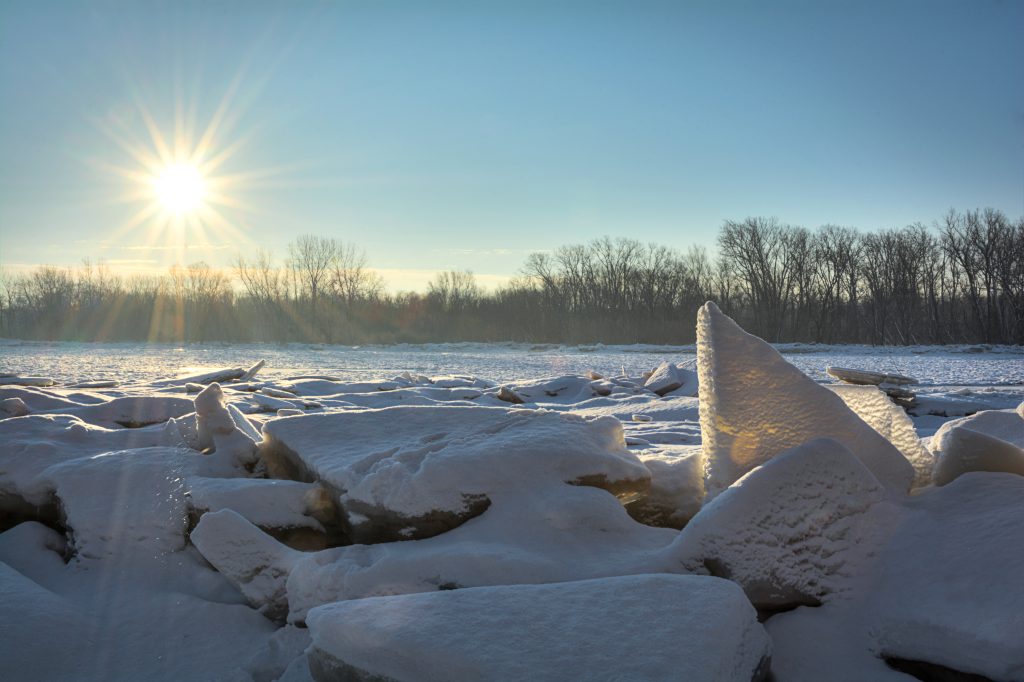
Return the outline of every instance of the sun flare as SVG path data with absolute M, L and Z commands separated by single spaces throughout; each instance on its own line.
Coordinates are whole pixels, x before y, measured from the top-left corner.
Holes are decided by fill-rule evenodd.
M 189 214 L 196 211 L 202 207 L 207 190 L 206 185 L 206 180 L 199 168 L 194 165 L 186 163 L 169 164 L 162 169 L 153 177 L 152 184 L 156 199 L 165 211 L 177 215 Z

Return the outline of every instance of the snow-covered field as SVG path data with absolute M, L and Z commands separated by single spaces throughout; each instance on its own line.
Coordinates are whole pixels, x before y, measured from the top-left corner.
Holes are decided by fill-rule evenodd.
M 0 342 L 0 387 L 0 680 L 754 680 L 1024 679 L 1024 349 L 1000 347 L 892 348 L 763 344 L 709 305 L 699 313 L 697 347 L 576 347 L 470 344 L 374 347 L 158 346 Z M 877 372 L 881 386 L 843 384 L 824 372 L 827 365 Z

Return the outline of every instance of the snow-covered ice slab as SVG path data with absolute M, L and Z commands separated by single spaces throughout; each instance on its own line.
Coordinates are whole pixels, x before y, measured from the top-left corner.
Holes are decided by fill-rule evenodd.
M 906 492 L 915 478 L 914 468 L 894 445 L 858 417 L 837 394 L 815 382 L 787 361 L 767 343 L 745 332 L 709 301 L 698 312 L 697 330 L 698 366 L 700 390 L 700 419 L 704 451 L 707 495 L 712 498 L 748 471 L 779 453 L 818 437 L 829 437 L 838 440 L 860 459 L 881 483 L 894 491 Z
M 943 487 L 929 489 L 898 504 L 880 503 L 875 526 L 889 535 L 871 548 L 873 558 L 835 599 L 818 608 L 802 608 L 775 616 L 766 623 L 774 645 L 772 674 L 780 682 L 815 680 L 823 682 L 851 682 L 867 680 L 902 682 L 910 678 L 886 665 L 883 659 L 920 662 L 982 677 L 958 677 L 954 672 L 928 679 L 987 679 L 1005 681 L 1024 679 L 1024 591 L 1021 586 L 1024 564 L 1021 551 L 1024 541 L 1024 476 L 989 473 L 968 473 Z
M 670 393 L 681 396 L 696 396 L 698 392 L 698 382 L 697 373 L 691 369 L 685 368 L 669 362 L 662 362 L 651 374 L 644 383 L 644 387 L 660 396 L 664 396 Z
M 188 414 L 194 410 L 193 401 L 186 398 L 148 395 L 150 396 L 128 396 L 120 397 L 101 403 L 70 408 L 63 407 L 51 410 L 50 412 L 77 416 L 84 421 L 109 428 L 122 427 L 137 427 L 161 423 Z
M 1024 419 L 1021 415 L 1023 404 L 1015 410 L 990 410 L 947 422 L 936 432 L 930 443 L 938 460 L 934 471 L 933 480 L 936 485 L 945 485 L 959 476 L 970 471 L 1006 472 L 1024 476 Z
M 918 380 L 914 378 L 894 373 L 875 372 L 857 369 L 831 366 L 826 368 L 827 374 L 844 382 L 856 385 L 871 385 L 890 384 L 896 386 L 903 386 L 917 384 Z
M 548 480 L 597 486 L 628 498 L 642 493 L 649 486 L 650 474 L 640 461 L 626 450 L 621 424 L 613 418 L 585 419 L 567 414 L 532 410 L 477 407 L 399 407 L 371 410 L 357 410 L 274 419 L 265 424 L 260 454 L 272 477 L 322 481 L 338 493 L 356 539 L 407 539 L 427 537 L 450 529 L 486 510 L 492 495 L 506 489 L 527 488 Z
M 375 596 L 427 592 L 443 589 L 509 584 L 556 582 L 651 572 L 654 561 L 676 536 L 676 530 L 649 527 L 636 522 L 612 495 L 596 488 L 549 482 L 527 488 L 496 492 L 492 506 L 480 516 L 446 533 L 422 540 L 339 547 L 310 554 L 296 554 L 230 510 L 203 515 L 191 538 L 207 559 L 241 588 L 253 605 L 267 613 L 287 613 L 289 622 L 302 623 L 309 609 L 324 603 Z
M 818 603 L 839 589 L 859 570 L 864 549 L 857 540 L 864 537 L 871 507 L 883 498 L 883 489 L 863 464 L 838 441 L 819 438 L 780 454 L 744 476 L 710 502 L 686 526 L 665 554 L 683 567 L 668 565 L 676 571 L 717 575 L 738 582 L 757 608 L 776 609 Z
M 288 612 L 286 580 L 295 563 L 300 559 L 300 553 L 285 546 L 266 534 L 232 509 L 224 509 L 203 515 L 190 537 L 199 552 L 239 589 L 249 602 L 263 614 L 274 619 L 283 619 Z
M 651 473 L 651 487 L 642 497 L 626 505 L 629 514 L 638 521 L 647 525 L 680 529 L 701 509 L 704 495 L 703 462 L 700 446 L 686 445 L 660 445 L 638 450 L 634 452 Z
M 103 403 L 110 398 L 98 394 L 77 392 L 72 393 L 73 399 L 67 392 L 29 387 L 0 386 L 0 400 L 11 398 L 19 398 L 32 412 L 49 410 L 54 411 L 62 408 L 69 409 L 77 408 L 87 404 Z
M 160 427 L 136 429 L 109 429 L 87 423 L 76 417 L 65 415 L 30 415 L 22 417 L 0 420 L 0 511 L 17 512 L 16 507 L 40 508 L 52 504 L 52 484 L 40 477 L 48 467 L 59 463 L 119 450 L 150 447 L 165 444 L 165 434 Z
M 295 529 L 306 529 L 320 533 L 325 533 L 324 525 L 316 518 L 320 489 L 314 484 L 285 480 L 253 478 L 219 478 L 189 477 L 187 484 L 187 497 L 192 515 L 196 518 L 207 512 L 231 509 L 262 529 L 270 531 L 283 532 Z
M 303 557 L 296 563 L 288 579 L 289 621 L 301 622 L 311 607 L 334 601 L 384 595 L 434 591 L 447 588 L 564 581 L 652 572 L 653 560 L 678 535 L 674 529 L 648 527 L 633 520 L 619 502 L 605 491 L 587 487 L 552 484 L 534 489 L 495 496 L 494 504 L 482 515 L 449 532 L 423 540 L 342 547 Z
M 705 576 L 646 575 L 544 585 L 503 586 L 371 599 L 327 605 L 312 611 L 308 621 L 313 643 L 309 655 L 311 672 L 318 682 L 348 679 L 424 682 L 458 680 L 687 680 L 743 682 L 762 678 L 768 668 L 770 644 L 750 605 L 735 584 Z
M 155 554 L 175 551 L 185 547 L 188 519 L 188 509 L 184 483 L 186 464 L 182 450 L 175 448 L 142 448 L 76 459 L 50 467 L 44 475 L 53 485 L 71 531 L 73 548 L 79 557 L 93 559 L 136 553 Z

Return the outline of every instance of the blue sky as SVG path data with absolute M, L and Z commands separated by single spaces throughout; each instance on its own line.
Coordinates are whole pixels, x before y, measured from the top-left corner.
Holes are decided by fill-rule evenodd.
M 134 272 L 161 269 L 178 258 L 220 265 L 262 246 L 281 256 L 293 236 L 310 232 L 357 243 L 395 288 L 420 287 L 435 270 L 470 267 L 491 284 L 515 273 L 528 252 L 612 234 L 684 247 L 694 242 L 711 246 L 722 220 L 760 214 L 811 227 L 830 222 L 872 229 L 936 220 L 948 209 L 994 206 L 1018 218 L 1024 205 L 1024 2 L 969 2 L 620 2 L 61 3 L 7 2 L 0 6 L 0 148 L 0 263 L 11 271 L 35 263 L 73 264 L 88 256 Z M 148 110 L 165 136 L 173 133 L 177 105 L 201 133 L 224 100 L 229 113 L 214 138 L 213 150 L 239 148 L 216 172 L 247 177 L 224 192 L 234 205 L 217 209 L 232 228 L 215 225 L 156 234 L 148 224 L 126 227 L 147 200 L 119 201 L 140 186 L 108 170 L 139 165 L 110 135 L 150 147 L 140 111 Z

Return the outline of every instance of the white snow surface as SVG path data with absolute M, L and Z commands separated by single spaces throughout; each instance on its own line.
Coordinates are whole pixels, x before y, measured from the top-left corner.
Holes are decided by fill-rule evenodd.
M 396 682 L 500 679 L 505 680 L 687 680 L 747 682 L 770 653 L 770 644 L 752 608 L 734 583 L 705 576 L 645 575 L 553 584 L 490 587 L 344 602 L 321 607 L 310 613 L 309 624 L 312 640 L 311 667 L 329 672 L 337 663 Z
M 1016 410 L 994 410 L 980 412 L 970 416 L 948 422 L 941 426 L 931 440 L 931 446 L 937 457 L 933 478 L 936 485 L 945 485 L 960 475 L 972 471 L 1006 472 L 1024 476 L 1024 417 L 1021 413 L 1024 408 L 1023 402 Z
M 0 385 L 0 679 L 310 681 L 309 630 L 318 612 L 368 613 L 378 602 L 429 606 L 422 625 L 381 622 L 377 643 L 388 643 L 387 656 L 414 670 L 446 660 L 441 622 L 500 661 L 502 641 L 545 644 L 538 656 L 517 658 L 534 680 L 570 665 L 602 680 L 587 648 L 629 648 L 619 663 L 656 666 L 687 651 L 694 665 L 750 632 L 733 603 L 757 603 L 771 635 L 774 680 L 909 679 L 882 659 L 917 660 L 999 680 L 1022 680 L 1023 476 L 1015 469 L 1024 415 L 1024 348 L 981 347 L 883 349 L 797 344 L 770 347 L 727 323 L 698 350 L 715 367 L 699 401 L 686 383 L 660 397 L 643 385 L 660 373 L 686 372 L 699 348 L 457 344 L 351 348 L 323 346 L 176 346 L 0 343 L 0 371 L 55 380 L 52 386 Z M 534 626 L 571 598 L 513 599 L 527 611 L 481 610 L 494 619 L 462 627 L 443 604 L 480 589 L 487 604 L 502 590 L 568 595 L 581 580 L 604 586 L 581 606 L 534 634 Z M 874 388 L 839 387 L 823 372 L 827 364 L 916 377 L 916 402 L 907 415 Z M 407 514 L 462 508 L 478 494 L 487 500 L 429 537 L 398 523 L 395 536 L 369 545 L 350 544 L 360 523 L 417 520 Z M 269 434 L 284 425 L 315 465 L 280 479 L 264 457 L 263 425 Z M 643 587 L 608 591 L 608 584 L 635 585 L 653 576 L 736 586 L 710 591 L 717 606 Z M 716 458 L 725 433 L 758 456 L 717 461 L 731 470 L 705 504 L 705 460 Z M 646 615 L 625 626 L 604 607 L 625 613 L 644 605 Z M 685 679 L 685 661 L 648 679 Z M 566 623 L 593 617 L 598 631 L 592 637 Z M 716 629 L 714 642 L 693 625 L 697 613 Z M 503 385 L 525 402 L 515 408 L 497 397 Z M 951 470 L 938 487 L 923 486 L 934 462 L 934 473 Z M 358 626 L 327 617 L 325 622 L 358 637 Z M 702 440 L 701 422 L 716 417 L 716 435 Z M 393 646 L 398 631 L 410 633 L 408 651 Z
M 831 593 L 842 589 L 862 568 L 864 545 L 848 541 L 864 534 L 870 508 L 884 497 L 882 486 L 849 450 L 833 439 L 821 437 L 780 454 L 751 471 L 710 502 L 685 527 L 665 555 L 691 573 L 709 572 L 737 581 L 758 608 L 778 608 L 825 601 Z
M 506 488 L 525 487 L 551 480 L 559 482 L 586 482 L 597 477 L 611 486 L 646 489 L 650 476 L 644 465 L 626 450 L 620 421 L 608 417 L 586 420 L 575 415 L 536 410 L 475 407 L 394 407 L 377 410 L 351 410 L 334 413 L 280 418 L 270 421 L 263 428 L 271 447 L 279 444 L 294 452 L 309 472 L 342 492 L 341 503 L 359 502 L 414 518 L 438 510 L 464 512 L 467 496 L 492 495 Z
M 853 682 L 857 680 L 902 681 L 912 679 L 887 667 L 882 657 L 928 662 L 1002 681 L 1024 679 L 1024 591 L 1020 588 L 1024 569 L 1024 504 L 1024 477 L 997 473 L 968 473 L 943 487 L 931 489 L 900 504 L 880 503 L 874 528 L 886 531 L 881 540 L 873 539 L 872 560 L 837 598 L 816 609 L 804 607 L 773 617 L 766 623 L 774 644 L 773 675 L 781 682 L 809 680 Z

